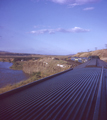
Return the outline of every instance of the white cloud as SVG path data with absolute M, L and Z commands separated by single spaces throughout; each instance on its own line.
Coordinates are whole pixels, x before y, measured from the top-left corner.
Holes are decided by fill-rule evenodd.
M 46 2 L 49 1 L 60 4 L 67 4 L 69 8 L 77 6 L 86 4 L 91 3 L 93 3 L 101 1 L 102 0 L 45 0 Z M 33 1 L 35 1 L 38 2 L 43 0 L 30 0 Z
M 98 2 L 100 0 L 50 0 L 50 1 L 61 4 L 70 4 L 72 6 L 80 5 L 94 2 Z
M 49 34 L 53 34 L 57 32 L 66 33 L 76 33 L 89 32 L 90 30 L 89 29 L 85 29 L 78 27 L 73 27 L 75 28 L 67 29 L 60 28 L 54 29 L 44 29 L 33 31 L 32 31 L 29 33 L 36 34 L 43 34 L 48 33 Z
M 63 4 L 67 4 L 76 5 L 76 4 L 80 5 L 90 3 L 101 1 L 102 0 L 44 0 L 46 1 L 50 1 L 56 3 Z M 41 1 L 43 0 L 41 0 L 30 0 L 33 1 L 38 1 L 36 2 Z
M 49 0 L 56 3 L 58 3 L 63 4 L 67 2 L 67 0 Z
M 69 8 L 74 7 L 82 4 L 78 3 L 72 3 L 74 4 L 69 4 L 68 6 Z
M 93 10 L 95 8 L 93 7 L 89 7 L 82 9 L 85 11 L 89 10 Z

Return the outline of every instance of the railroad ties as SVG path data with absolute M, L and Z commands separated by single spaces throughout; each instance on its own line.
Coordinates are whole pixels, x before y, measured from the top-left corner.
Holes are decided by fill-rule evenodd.
M 42 80 L 42 82 L 38 82 L 30 87 L 24 89 L 19 91 L 20 92 L 14 92 L 8 96 L 9 95 L 3 95 L 6 93 L 0 95 L 0 120 L 33 120 L 31 119 L 40 120 L 107 120 L 107 74 L 106 63 L 102 61 L 98 60 L 96 60 L 96 62 L 93 60 L 76 67 L 75 69 L 52 77 L 46 80 Z

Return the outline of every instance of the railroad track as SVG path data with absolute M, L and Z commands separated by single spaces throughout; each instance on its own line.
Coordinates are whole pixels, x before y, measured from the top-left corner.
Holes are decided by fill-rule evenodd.
M 53 76 L 45 80 L 45 79 L 29 87 L 25 87 L 25 89 L 13 92 L 14 93 L 6 93 L 10 95 L 5 95 L 5 93 L 1 95 L 0 96 L 0 119 L 3 120 L 27 120 L 33 120 L 31 119 L 40 120 L 107 120 L 107 74 L 106 63 L 102 61 L 98 60 L 92 60 L 77 67 L 73 70 L 71 70 L 64 72 L 64 73 Z

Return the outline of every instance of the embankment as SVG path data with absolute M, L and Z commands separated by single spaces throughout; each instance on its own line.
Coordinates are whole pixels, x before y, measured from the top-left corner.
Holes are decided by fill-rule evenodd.
M 24 85 L 28 84 L 37 80 L 51 75 L 64 71 L 68 69 L 73 68 L 81 64 L 81 63 L 69 60 L 62 59 L 58 59 L 57 57 L 57 59 L 53 57 L 43 57 L 45 58 L 40 58 L 36 60 L 21 61 L 17 61 L 13 62 L 13 64 L 11 68 L 13 69 L 22 70 L 26 73 L 30 75 L 30 78 L 24 81 L 22 81 L 18 83 L 13 85 L 9 85 L 5 87 L 0 89 L 0 93 L 1 93 L 11 90 L 15 88 L 17 88 Z

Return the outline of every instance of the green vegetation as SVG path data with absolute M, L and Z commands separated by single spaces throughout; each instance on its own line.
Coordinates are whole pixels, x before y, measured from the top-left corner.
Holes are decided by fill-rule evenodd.
M 16 62 L 11 62 L 14 64 L 9 68 L 16 70 L 22 70 L 23 68 L 23 62 L 18 61 Z

